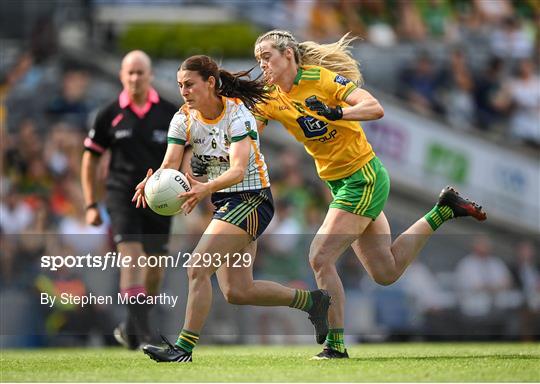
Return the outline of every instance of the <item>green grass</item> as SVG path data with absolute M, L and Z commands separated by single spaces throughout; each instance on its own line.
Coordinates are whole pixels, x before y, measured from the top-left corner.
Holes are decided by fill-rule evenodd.
M 197 346 L 193 364 L 159 364 L 149 359 L 140 352 L 136 353 L 117 348 L 100 349 L 1 350 L 1 382 L 7 382 L 171 382 L 179 381 L 196 382 L 380 382 L 410 382 L 463 382 L 521 382 L 540 381 L 540 344 L 527 343 L 445 344 L 415 343 L 411 344 L 392 344 L 360 345 L 349 348 L 351 359 L 344 361 L 309 361 L 309 357 L 320 350 L 315 346 L 277 346 L 221 347 Z

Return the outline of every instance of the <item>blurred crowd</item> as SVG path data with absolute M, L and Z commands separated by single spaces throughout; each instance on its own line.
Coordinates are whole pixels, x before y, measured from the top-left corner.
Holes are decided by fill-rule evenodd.
M 50 275 L 39 269 L 39 257 L 53 250 L 65 254 L 102 254 L 113 247 L 109 234 L 107 215 L 103 212 L 105 222 L 100 228 L 86 225 L 79 176 L 83 140 L 97 107 L 114 97 L 119 89 L 118 81 L 102 77 L 91 70 L 58 56 L 50 26 L 39 24 L 27 51 L 20 52 L 0 77 L 0 241 L 0 287 L 3 292 L 36 294 L 45 289 L 68 287 L 80 293 L 104 287 L 72 270 Z M 448 57 L 441 61 L 424 50 L 409 64 L 399 70 L 398 86 L 394 91 L 420 113 L 445 117 L 452 126 L 511 136 L 533 146 L 540 145 L 540 82 L 538 68 L 540 6 L 534 1 L 479 0 L 475 1 L 316 1 L 308 12 L 295 12 L 296 18 L 306 18 L 303 23 L 294 18 L 289 20 L 290 28 L 315 40 L 332 41 L 348 30 L 383 48 L 396 44 L 436 39 L 450 47 L 459 42 L 459 48 L 448 49 Z M 357 332 L 377 332 L 382 326 L 388 334 L 441 334 L 448 331 L 448 319 L 458 319 L 452 324 L 461 324 L 454 332 L 466 329 L 527 339 L 539 334 L 540 315 L 540 276 L 537 250 L 532 242 L 516 242 L 514 252 L 503 257 L 493 256 L 489 238 L 474 240 L 470 254 L 463 256 L 451 271 L 433 271 L 421 262 L 416 263 L 395 286 L 384 288 L 374 286 L 352 255 L 343 258 L 342 265 L 345 288 L 353 292 L 351 303 L 361 301 L 363 323 L 357 326 Z M 310 236 L 322 222 L 329 193 L 322 183 L 314 182 L 300 165 L 309 161 L 302 152 L 269 148 L 270 171 L 276 204 L 275 217 L 260 245 L 255 272 L 260 277 L 276 279 L 297 287 L 311 288 L 315 284 L 306 257 Z M 199 234 L 210 218 L 211 207 L 207 202 L 190 216 L 175 218 L 173 233 Z M 483 44 L 489 55 L 478 65 L 469 63 L 472 47 Z M 55 314 L 50 321 L 50 332 L 58 332 L 67 322 Z M 22 302 L 20 316 L 15 309 L 10 318 L 30 327 Z M 311 2 L 284 1 L 276 3 L 278 7 L 308 7 Z M 100 181 L 106 178 L 107 159 L 104 155 L 100 169 Z M 115 289 L 115 277 L 110 275 L 109 288 Z M 93 316 L 104 308 L 94 308 L 88 315 Z M 63 315 L 75 309 L 63 308 Z
M 270 3 L 264 1 L 251 4 L 245 15 L 264 26 L 290 29 L 301 39 L 332 43 L 348 32 L 360 38 L 361 44 L 368 43 L 385 52 L 391 49 L 392 54 L 381 55 L 377 60 L 387 60 L 395 63 L 376 64 L 374 69 L 364 68 L 374 73 L 380 67 L 391 73 L 367 78 L 367 86 L 382 89 L 397 96 L 418 113 L 444 119 L 453 127 L 464 130 L 476 130 L 486 136 L 531 146 L 537 150 L 540 146 L 540 84 L 539 70 L 540 50 L 540 2 L 532 0 L 311 0 L 288 0 Z M 353 52 L 361 62 L 367 58 Z

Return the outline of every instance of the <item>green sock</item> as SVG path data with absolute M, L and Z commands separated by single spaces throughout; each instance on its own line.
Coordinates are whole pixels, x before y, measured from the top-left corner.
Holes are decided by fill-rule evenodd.
M 199 335 L 193 332 L 189 331 L 185 329 L 182 329 L 175 344 L 183 349 L 188 352 L 192 352 L 193 349 L 196 345 L 199 339 Z
M 329 331 L 325 343 L 327 347 L 333 350 L 343 353 L 345 352 L 344 337 L 344 329 L 342 328 L 338 328 L 336 329 L 329 329 Z
M 309 311 L 313 305 L 313 301 L 310 292 L 306 290 L 302 290 L 296 289 L 295 292 L 295 296 L 292 303 L 288 306 L 290 307 L 299 309 L 305 311 Z
M 452 218 L 453 218 L 453 213 L 450 207 L 444 206 L 435 205 L 431 211 L 427 213 L 424 217 L 430 225 L 434 231 L 440 227 L 444 222 Z

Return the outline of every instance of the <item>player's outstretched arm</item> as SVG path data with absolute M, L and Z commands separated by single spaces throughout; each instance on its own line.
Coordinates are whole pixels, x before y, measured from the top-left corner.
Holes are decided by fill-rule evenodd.
M 342 108 L 343 115 L 342 120 L 364 121 L 376 120 L 384 117 L 384 109 L 376 98 L 367 91 L 363 89 L 357 88 L 345 99 L 345 102 L 351 106 Z

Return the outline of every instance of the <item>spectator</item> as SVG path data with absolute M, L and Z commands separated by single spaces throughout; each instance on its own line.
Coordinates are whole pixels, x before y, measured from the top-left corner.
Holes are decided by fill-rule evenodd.
M 404 40 L 417 41 L 421 41 L 425 39 L 427 34 L 425 25 L 424 24 L 419 11 L 415 4 L 412 1 L 402 0 L 398 2 L 398 23 L 396 27 L 398 36 Z
M 10 192 L 8 193 L 0 204 L 0 227 L 4 234 L 19 234 L 28 228 L 33 221 L 34 217 L 34 214 L 29 204 L 24 201 L 16 191 L 14 186 Z
M 534 35 L 529 33 L 519 18 L 515 17 L 507 17 L 493 30 L 490 37 L 491 41 L 491 49 L 495 55 L 502 58 L 515 59 L 522 59 L 532 57 L 534 49 Z
M 519 61 L 518 65 L 517 76 L 509 80 L 508 90 L 512 105 L 512 114 L 510 120 L 511 135 L 514 137 L 538 148 L 540 145 L 540 77 L 534 73 L 534 65 L 531 59 L 524 59 Z
M 448 290 L 443 288 L 435 275 L 425 264 L 417 260 L 411 264 L 403 276 L 403 288 L 407 294 L 408 299 L 410 300 L 415 314 L 415 318 L 420 324 L 418 325 L 423 335 L 429 340 L 439 340 L 451 337 L 458 331 L 456 327 L 456 298 L 454 293 Z
M 506 116 L 506 111 L 508 102 L 508 98 L 503 91 L 503 76 L 504 64 L 503 60 L 494 56 L 489 59 L 487 64 L 475 78 L 474 93 L 475 110 L 476 114 L 475 119 L 477 128 L 483 131 L 489 131 L 497 127 L 497 125 L 502 124 Z
M 516 257 L 516 263 L 512 269 L 515 280 L 524 297 L 524 302 L 520 312 L 520 335 L 522 340 L 529 341 L 537 339 L 540 334 L 540 270 L 535 259 L 536 255 L 536 251 L 534 243 L 530 241 L 524 241 L 517 244 Z
M 453 21 L 453 14 L 449 2 L 444 0 L 417 0 L 415 3 L 425 24 L 428 35 L 433 38 L 443 38 L 447 39 L 449 37 L 451 24 Z
M 52 99 L 47 108 L 47 111 L 53 120 L 61 120 L 70 123 L 82 131 L 85 131 L 90 108 L 87 104 L 86 97 L 89 81 L 89 75 L 85 70 L 79 69 L 67 69 L 63 76 L 61 94 Z
M 311 19 L 309 25 L 309 36 L 316 40 L 325 42 L 326 41 L 332 41 L 345 33 L 341 21 L 341 17 L 337 2 L 331 1 L 316 0 L 315 4 L 311 9 Z
M 423 52 L 418 55 L 413 64 L 413 68 L 404 68 L 399 75 L 400 85 L 400 91 L 402 95 L 415 111 L 427 115 L 435 113 L 441 114 L 445 112 L 442 104 L 439 100 L 439 77 L 437 73 L 432 59 L 427 53 Z
M 374 45 L 384 47 L 393 46 L 396 42 L 397 38 L 392 25 L 391 14 L 388 9 L 387 3 L 383 1 L 363 0 L 341 0 L 340 5 L 340 10 L 344 19 L 343 21 L 346 30 L 352 32 L 353 35 L 364 37 Z
M 456 281 L 459 292 L 458 296 L 459 304 L 465 326 L 464 331 L 469 330 L 471 337 L 492 336 L 500 336 L 504 329 L 506 315 L 509 304 L 507 300 L 509 291 L 512 286 L 512 279 L 509 269 L 502 260 L 492 255 L 492 244 L 489 238 L 481 236 L 474 239 L 471 253 L 460 260 L 456 268 Z
M 510 17 L 513 13 L 513 8 L 510 0 L 474 0 L 474 7 L 475 11 L 479 18 L 482 23 L 494 24 L 500 21 L 505 18 Z
M 442 71 L 440 82 L 445 85 L 442 87 L 445 91 L 444 98 L 444 104 L 446 107 L 446 118 L 453 127 L 461 129 L 470 129 L 474 122 L 474 112 L 473 91 L 474 83 L 464 51 L 458 48 L 452 51 L 448 68 Z

